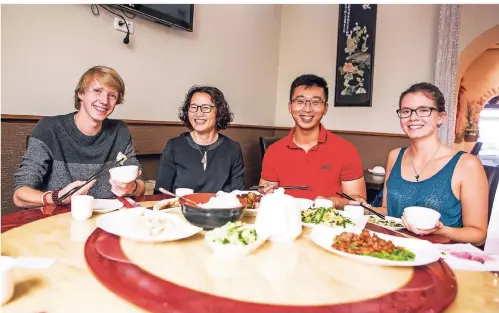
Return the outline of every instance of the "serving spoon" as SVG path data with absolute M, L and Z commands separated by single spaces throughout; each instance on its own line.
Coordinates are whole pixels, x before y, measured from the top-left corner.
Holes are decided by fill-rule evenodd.
M 185 201 L 190 202 L 196 205 L 196 206 L 200 206 L 199 205 L 198 203 L 194 201 L 181 196 L 178 196 L 173 193 L 168 191 L 163 188 L 159 188 L 159 191 L 163 193 L 163 194 L 170 195 L 170 196 L 179 198 L 184 200 Z

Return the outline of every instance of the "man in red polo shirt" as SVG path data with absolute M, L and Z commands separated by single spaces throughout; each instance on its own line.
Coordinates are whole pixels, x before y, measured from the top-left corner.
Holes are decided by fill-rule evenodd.
M 313 199 L 320 197 L 325 197 L 334 201 L 336 206 L 341 208 L 351 202 L 337 196 L 335 192 L 343 192 L 355 198 L 366 198 L 366 191 L 361 160 L 357 150 L 350 142 L 326 130 L 321 123 L 322 118 L 328 111 L 328 86 L 324 79 L 315 75 L 302 75 L 294 80 L 291 86 L 288 108 L 296 124 L 287 136 L 269 146 L 264 156 L 260 184 L 267 187 L 260 191 L 266 194 L 272 192 L 273 186 L 304 185 L 310 186 L 310 190 L 289 190 L 285 192 L 295 197 Z

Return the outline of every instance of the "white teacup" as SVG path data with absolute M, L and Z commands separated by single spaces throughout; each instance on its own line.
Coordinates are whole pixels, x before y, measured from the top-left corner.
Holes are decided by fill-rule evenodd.
M 332 200 L 320 198 L 318 198 L 314 200 L 314 206 L 317 208 L 323 207 L 324 208 L 330 208 L 334 207 L 334 203 Z
M 0 302 L 2 305 L 10 300 L 14 292 L 14 283 L 12 273 L 12 269 L 14 268 L 15 260 L 14 258 L 6 256 L 0 256 L 0 273 L 1 277 L 0 286 Z
M 71 213 L 72 217 L 76 220 L 80 220 L 80 221 L 89 219 L 92 215 L 94 203 L 94 197 L 87 195 L 77 195 L 71 197 Z
M 176 191 L 175 192 L 176 196 L 181 197 L 182 197 L 186 195 L 193 194 L 194 192 L 194 190 L 193 189 L 185 188 L 178 188 L 174 190 Z
M 360 218 L 364 216 L 364 209 L 362 206 L 354 205 L 348 205 L 344 206 L 344 212 L 346 216 L 355 219 Z

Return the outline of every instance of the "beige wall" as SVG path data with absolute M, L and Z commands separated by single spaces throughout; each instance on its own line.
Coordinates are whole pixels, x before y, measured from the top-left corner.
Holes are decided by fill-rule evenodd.
M 54 115 L 69 112 L 72 108 L 72 93 L 79 77 L 88 67 L 100 64 L 115 67 L 123 77 L 127 86 L 126 103 L 112 114 L 116 118 L 154 120 L 177 120 L 176 113 L 189 87 L 194 84 L 212 84 L 218 86 L 227 96 L 235 114 L 235 123 L 272 125 L 274 121 L 280 18 L 281 5 L 195 5 L 194 33 L 179 31 L 137 17 L 134 21 L 135 33 L 130 36 L 130 45 L 122 44 L 125 34 L 113 29 L 113 17 L 101 8 L 99 17 L 93 16 L 89 5 L 2 5 L 2 50 L 3 98 L 1 112 L 6 114 Z
M 287 103 L 289 99 L 289 87 L 294 78 L 301 74 L 310 72 L 325 77 L 330 86 L 330 109 L 323 121 L 328 128 L 333 129 L 395 133 L 402 133 L 395 111 L 398 106 L 398 98 L 401 92 L 412 84 L 421 81 L 433 81 L 436 55 L 437 28 L 439 5 L 378 5 L 373 88 L 373 107 L 359 108 L 337 108 L 333 107 L 334 97 L 338 17 L 339 5 L 283 5 L 282 12 L 276 115 L 276 126 L 289 126 L 294 124 L 287 111 Z
M 284 126 L 292 126 L 293 122 L 287 111 L 289 87 L 295 77 L 304 73 L 315 73 L 326 78 L 331 88 L 329 102 L 334 103 L 338 5 L 195 5 L 195 33 L 183 32 L 165 27 L 140 18 L 135 18 L 135 31 L 128 46 L 121 44 L 124 34 L 111 28 L 113 17 L 102 9 L 99 17 L 92 16 L 89 5 L 2 5 L 2 70 L 3 78 L 2 113 L 15 114 L 50 115 L 65 113 L 72 109 L 72 91 L 80 74 L 93 64 L 104 64 L 115 67 L 124 77 L 128 90 L 125 104 L 114 113 L 115 118 L 155 120 L 177 120 L 176 111 L 188 88 L 193 84 L 215 84 L 225 92 L 235 113 L 235 123 Z M 402 133 L 394 111 L 397 107 L 399 94 L 411 84 L 420 81 L 433 81 L 439 5 L 379 5 L 375 51 L 373 108 L 336 108 L 332 107 L 323 122 L 329 129 Z M 497 23 L 499 5 L 463 5 L 459 45 L 461 49 L 474 38 Z
M 459 39 L 459 51 L 462 52 L 466 47 L 469 44 L 477 37 L 491 28 L 499 24 L 499 4 L 492 4 L 488 5 L 482 4 L 463 4 L 461 7 L 461 19 Z M 499 38 L 497 38 L 498 42 Z

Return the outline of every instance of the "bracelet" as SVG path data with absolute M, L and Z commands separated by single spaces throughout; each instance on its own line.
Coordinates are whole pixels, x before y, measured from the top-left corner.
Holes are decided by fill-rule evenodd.
M 41 201 L 43 205 L 43 206 L 47 206 L 48 204 L 48 202 L 46 200 L 46 195 L 52 192 L 53 191 L 47 191 L 43 193 L 41 197 Z
M 67 204 L 59 200 L 58 194 L 59 194 L 60 189 L 55 189 L 52 193 L 52 201 L 53 201 L 55 205 L 60 206 L 66 206 Z

